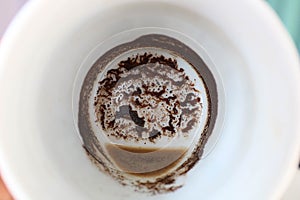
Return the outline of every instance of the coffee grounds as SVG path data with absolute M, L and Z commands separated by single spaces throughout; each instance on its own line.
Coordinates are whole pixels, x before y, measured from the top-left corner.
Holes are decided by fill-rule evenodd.
M 120 62 L 117 69 L 112 69 L 107 72 L 105 78 L 99 82 L 97 93 L 94 103 L 97 121 L 108 137 L 112 137 L 125 140 L 146 141 L 154 142 L 161 137 L 174 137 L 179 134 L 183 136 L 187 137 L 189 132 L 199 123 L 202 107 L 199 91 L 195 89 L 194 84 L 184 72 L 182 68 L 178 68 L 176 59 L 166 58 L 163 56 L 155 56 L 149 53 L 145 53 L 142 55 L 137 55 Z
M 177 178 L 187 173 L 201 158 L 206 143 L 213 130 L 218 112 L 218 96 L 216 83 L 212 74 L 199 55 L 198 55 L 190 48 L 181 42 L 173 38 L 164 35 L 156 34 L 150 34 L 142 36 L 131 42 L 125 43 L 115 47 L 107 52 L 98 59 L 86 75 L 80 94 L 78 121 L 78 127 L 84 143 L 84 147 L 91 160 L 98 166 L 101 171 L 108 174 L 119 182 L 120 184 L 125 185 L 134 186 L 135 190 L 141 192 L 146 192 L 156 194 L 175 191 L 183 186 L 176 184 Z M 204 129 L 198 142 L 189 158 L 176 168 L 170 169 L 162 173 L 157 174 L 154 176 L 144 178 L 122 172 L 109 166 L 113 165 L 107 156 L 104 149 L 99 143 L 93 131 L 89 117 L 89 99 L 91 98 L 93 86 L 98 74 L 104 70 L 108 63 L 119 55 L 132 49 L 143 48 L 148 48 L 146 47 L 165 49 L 172 52 L 185 60 L 192 65 L 202 80 L 204 84 L 207 96 L 208 106 L 208 114 Z M 144 120 L 136 112 L 136 114 L 132 113 L 131 117 L 137 114 L 135 123 L 142 125 Z M 138 94 L 142 91 L 136 90 L 136 94 Z

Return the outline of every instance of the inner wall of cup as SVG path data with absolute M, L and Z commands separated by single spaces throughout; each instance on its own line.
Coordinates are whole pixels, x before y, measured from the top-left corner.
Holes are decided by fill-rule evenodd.
M 296 129 L 295 120 L 297 116 L 292 108 L 299 99 L 292 97 L 296 76 L 291 76 L 292 69 L 282 69 L 286 62 L 297 68 L 293 50 L 288 51 L 292 56 L 277 50 L 274 46 L 291 48 L 285 38 L 274 43 L 269 37 L 281 38 L 281 28 L 268 26 L 272 18 L 261 5 L 254 3 L 240 3 L 228 12 L 228 3 L 218 3 L 203 1 L 195 6 L 184 2 L 180 3 L 182 7 L 189 7 L 189 11 L 169 5 L 153 4 L 140 4 L 132 9 L 126 6 L 106 8 L 110 2 L 97 1 L 72 4 L 66 1 L 61 1 L 65 3 L 36 10 L 44 13 L 42 20 L 34 20 L 39 17 L 26 18 L 21 34 L 12 35 L 20 40 L 12 41 L 15 52 L 9 52 L 7 88 L 10 90 L 4 99 L 17 107 L 5 108 L 10 123 L 6 126 L 11 139 L 18 138 L 15 145 L 7 145 L 7 149 L 11 150 L 11 162 L 20 165 L 11 166 L 14 171 L 22 170 L 15 177 L 23 191 L 31 191 L 32 195 L 43 196 L 50 190 L 58 197 L 72 195 L 74 199 L 100 199 L 135 199 L 135 193 L 117 184 L 98 170 L 87 158 L 76 134 L 70 101 L 75 75 L 81 62 L 96 44 L 121 31 L 144 26 L 139 20 L 144 13 L 150 18 L 149 9 L 155 22 L 149 21 L 144 25 L 166 27 L 175 30 L 179 29 L 201 43 L 214 61 L 222 79 L 226 96 L 225 103 L 224 131 L 220 140 L 214 151 L 188 174 L 185 186 L 172 195 L 163 195 L 152 199 L 204 199 L 228 197 L 242 197 L 246 194 L 250 196 L 269 196 L 277 188 L 287 181 L 284 171 L 292 166 L 292 154 L 297 142 L 294 138 Z M 265 17 L 260 24 L 267 34 L 255 34 L 255 41 L 250 40 L 253 27 L 258 24 L 254 22 Z M 16 160 L 21 151 L 29 154 L 32 162 L 23 162 L 22 158 Z M 229 35 L 224 35 L 222 30 L 203 18 L 202 14 L 214 20 Z M 266 184 L 256 188 L 258 177 L 265 177 Z M 269 78 L 280 81 L 282 77 L 290 77 L 291 81 L 276 82 L 268 83 Z M 270 53 L 280 57 L 281 53 L 283 59 L 269 59 Z M 40 185 L 33 177 L 46 177 Z M 274 109 L 274 105 L 282 105 L 283 101 L 287 105 Z M 248 22 L 240 24 L 239 16 Z M 190 13 L 193 8 L 200 14 Z M 30 47 L 33 51 L 28 51 L 23 47 Z M 259 42 L 267 42 L 260 47 Z M 34 16 L 38 16 L 41 12 L 36 12 Z M 102 15 L 114 18 L 110 20 Z M 8 81 L 13 77 L 15 82 Z M 26 173 L 34 170 L 34 174 Z M 271 103 L 269 97 L 274 97 Z M 37 194 L 37 187 L 41 192 Z M 249 82 L 249 77 L 254 79 Z
M 65 88 L 73 88 L 73 94 L 68 98 L 73 100 L 73 107 L 72 109 L 73 113 L 78 113 L 78 107 L 74 105 L 78 105 L 78 93 L 85 75 L 88 69 L 80 68 L 82 63 L 90 63 L 86 66 L 92 66 L 96 59 L 108 49 L 123 42 L 116 40 L 113 43 L 95 53 L 90 54 L 96 46 L 114 35 L 124 31 L 144 27 L 154 27 L 165 28 L 180 32 L 198 42 L 203 48 L 197 49 L 197 53 L 200 55 L 210 68 L 214 76 L 217 83 L 219 98 L 219 115 L 224 117 L 218 117 L 214 130 L 215 133 L 220 133 L 224 122 L 229 114 L 236 122 L 237 126 L 229 126 L 227 122 L 226 131 L 230 133 L 242 131 L 246 121 L 248 125 L 252 122 L 246 119 L 251 118 L 251 107 L 247 106 L 252 104 L 247 97 L 252 94 L 244 88 L 249 88 L 249 79 L 245 70 L 243 61 L 231 42 L 226 39 L 221 30 L 215 27 L 211 22 L 196 14 L 178 7 L 167 4 L 150 4 L 127 5 L 119 7 L 114 7 L 102 12 L 96 13 L 92 16 L 83 19 L 82 24 L 78 24 L 70 30 L 69 34 L 65 33 L 61 39 L 61 41 L 57 40 L 57 48 L 53 50 L 52 59 L 49 59 L 47 65 L 49 69 L 41 76 L 42 80 L 39 86 L 43 94 L 49 83 L 53 80 L 57 80 L 58 87 L 60 92 L 48 90 L 48 97 L 55 97 L 59 94 L 65 93 Z M 56 137 L 65 137 L 60 130 L 43 136 L 44 146 L 53 160 L 63 160 L 72 164 L 75 160 L 69 160 L 69 156 L 62 154 L 52 154 L 53 146 L 49 144 L 58 142 Z M 231 144 L 237 144 L 228 149 L 228 153 L 238 152 L 242 154 L 241 149 L 247 149 L 247 144 L 243 143 L 243 146 L 239 146 L 237 141 L 241 140 L 246 141 L 250 141 L 250 135 L 243 134 L 231 139 Z M 61 140 L 61 148 L 60 152 L 73 152 L 75 147 L 65 144 L 65 140 Z M 96 180 L 107 179 L 100 173 L 91 171 L 86 174 Z M 39 118 L 41 122 L 40 127 L 45 130 L 51 125 L 42 122 L 49 120 L 49 115 L 45 118 L 42 114 Z M 82 178 L 79 172 L 75 174 L 71 171 L 65 171 L 64 176 L 69 177 L 77 177 L 79 181 Z M 90 163 L 84 158 L 79 158 L 86 161 L 85 166 L 78 164 L 78 170 L 86 171 L 87 167 Z M 213 147 L 218 139 L 219 134 L 212 134 L 212 137 L 216 136 L 212 143 L 208 141 L 206 150 L 210 145 Z M 95 188 L 90 186 L 80 185 L 92 194 Z M 63 80 L 55 78 L 60 76 L 62 67 L 65 71 Z M 57 162 L 57 167 L 62 170 L 64 167 L 64 162 Z M 185 41 L 186 45 L 192 47 L 194 42 Z M 235 105 L 238 102 L 245 102 L 237 109 Z M 55 62 L 57 60 L 64 61 L 62 66 Z M 204 188 L 211 188 L 210 184 L 203 184 Z M 118 185 L 114 186 L 126 193 L 126 190 L 122 190 Z M 166 9 L 171 9 L 172 12 L 165 13 Z M 78 150 L 82 151 L 82 147 L 79 144 Z M 114 183 L 107 180 L 111 187 Z M 65 130 L 64 133 L 68 133 L 73 130 Z M 43 110 L 42 102 L 39 109 Z M 206 181 L 213 180 L 207 177 Z M 204 56 L 210 55 L 211 59 Z M 204 152 L 204 157 L 209 153 Z M 77 73 L 79 70 L 83 70 L 83 72 Z M 144 11 L 143 7 L 149 8 Z M 235 163 L 226 162 L 230 165 Z M 70 74 L 70 76 L 65 76 L 65 74 Z M 57 66 L 55 69 L 51 66 Z M 212 182 L 211 185 L 217 185 Z M 64 106 L 59 109 L 63 110 Z M 122 14 L 122 18 L 118 17 Z M 105 22 L 105 30 L 103 28 Z M 226 106 L 226 114 L 224 109 Z M 76 114 L 73 118 L 77 118 Z M 205 174 L 209 177 L 209 173 Z M 74 137 L 76 133 L 74 130 Z

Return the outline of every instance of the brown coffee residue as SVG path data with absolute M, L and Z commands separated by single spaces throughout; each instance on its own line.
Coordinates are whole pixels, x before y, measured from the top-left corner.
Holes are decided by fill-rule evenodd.
M 83 83 L 80 94 L 78 118 L 78 127 L 84 143 L 84 147 L 89 157 L 99 168 L 103 172 L 108 174 L 122 185 L 127 186 L 133 186 L 136 191 L 157 194 L 175 191 L 183 186 L 183 183 L 177 183 L 179 177 L 184 175 L 195 166 L 202 156 L 207 141 L 213 130 L 218 113 L 218 99 L 217 86 L 212 73 L 197 53 L 183 43 L 173 38 L 159 34 L 148 34 L 140 37 L 131 42 L 125 43 L 115 47 L 108 51 L 97 60 L 88 72 Z M 174 158 L 168 161 L 177 160 L 165 167 L 156 171 L 144 173 L 127 173 L 123 171 L 143 171 L 140 169 L 154 170 L 163 166 L 154 161 L 151 168 L 142 161 L 141 155 L 157 151 L 153 149 L 131 149 L 123 146 L 115 147 L 102 147 L 92 128 L 93 121 L 91 121 L 89 113 L 89 103 L 91 98 L 94 98 L 93 93 L 93 86 L 97 79 L 98 74 L 102 73 L 108 64 L 118 56 L 130 50 L 148 48 L 148 47 L 162 50 L 166 50 L 180 57 L 193 66 L 198 75 L 204 84 L 208 104 L 207 107 L 208 113 L 204 128 L 201 137 L 190 154 L 184 153 L 184 158 L 175 159 L 184 151 L 173 149 L 169 152 L 163 154 Z M 159 129 L 150 129 L 146 127 L 149 122 L 147 117 L 139 112 L 145 103 L 138 97 L 143 93 L 154 92 L 151 90 L 151 84 L 144 84 L 134 88 L 127 98 L 126 104 L 119 105 L 115 112 L 111 112 L 115 121 L 105 119 L 113 119 L 103 115 L 98 114 L 97 119 L 98 126 L 108 130 L 112 127 L 116 127 L 117 120 L 126 120 L 131 121 L 131 126 L 126 127 L 135 127 L 133 138 L 129 139 L 153 138 L 154 142 L 164 134 L 162 127 L 167 128 L 166 133 L 170 135 L 174 129 L 186 132 L 182 124 L 185 119 L 180 115 L 191 111 L 184 108 L 186 101 L 179 103 L 182 114 L 178 114 L 179 110 L 175 105 L 176 99 L 164 100 L 158 99 L 162 102 L 172 101 L 173 105 L 167 113 L 172 113 L 171 117 L 177 114 L 180 117 L 172 120 L 169 114 L 166 119 L 166 124 Z M 120 81 L 127 82 L 126 77 L 122 75 L 118 69 L 122 68 L 130 72 L 142 66 L 148 66 L 149 70 L 154 66 L 162 68 L 166 67 L 175 70 L 179 75 L 183 69 L 178 69 L 175 60 L 171 58 L 161 58 L 156 55 L 151 55 L 145 51 L 146 54 L 139 55 L 135 55 L 119 63 L 119 68 L 115 69 L 106 75 L 106 79 L 110 76 L 120 77 L 118 82 L 108 80 L 98 84 L 105 84 L 107 88 L 107 94 L 99 88 L 98 94 L 109 96 L 113 94 L 113 89 Z M 96 113 L 104 111 L 108 108 L 106 103 L 99 101 L 99 96 L 93 99 L 98 110 Z M 129 164 L 132 153 L 136 153 L 136 160 L 142 163 L 138 168 Z M 199 100 L 191 96 L 185 97 L 191 103 L 197 105 Z M 116 169 L 114 165 L 118 166 L 122 170 Z M 172 86 L 176 86 L 176 82 L 172 82 Z M 120 152 L 126 155 L 121 157 Z M 156 95 L 151 94 L 155 100 Z M 127 95 L 123 91 L 123 97 Z M 143 135 L 143 131 L 148 133 Z M 141 77 L 136 76 L 137 80 Z M 123 161 L 122 157 L 126 157 Z
M 119 145 L 109 144 L 105 146 L 108 153 L 117 166 L 123 171 L 132 175 L 144 177 L 155 176 L 163 174 L 167 172 L 177 164 L 181 159 L 185 153 L 187 149 L 183 149 L 177 148 L 179 149 L 165 148 L 150 148 L 132 147 Z
M 180 135 L 187 137 L 189 133 L 198 124 L 201 115 L 202 107 L 199 91 L 195 89 L 194 84 L 185 73 L 183 69 L 178 67 L 176 59 L 168 58 L 162 55 L 158 56 L 147 52 L 141 55 L 138 54 L 119 62 L 118 67 L 110 70 L 106 73 L 105 78 L 99 82 L 97 93 L 94 103 L 97 121 L 108 137 L 125 140 L 146 141 L 154 142 L 161 137 L 173 137 Z

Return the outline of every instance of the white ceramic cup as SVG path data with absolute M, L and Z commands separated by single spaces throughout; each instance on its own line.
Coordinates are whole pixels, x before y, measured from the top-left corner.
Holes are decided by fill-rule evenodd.
M 299 62 L 296 50 L 274 13 L 260 0 L 247 1 L 228 0 L 174 1 L 169 0 L 155 1 L 138 0 L 110 1 L 99 0 L 87 1 L 79 0 L 75 1 L 60 0 L 62 1 L 32 1 L 28 3 L 12 24 L 6 34 L 1 45 L 0 60 L 1 91 L 0 110 L 0 171 L 16 199 L 173 199 L 279 199 L 297 168 L 300 150 L 300 81 Z M 72 101 L 72 94 L 75 78 L 81 64 L 95 46 L 112 36 L 126 30 L 144 27 L 158 27 L 178 31 L 194 39 L 204 48 L 216 67 L 224 89 L 223 107 L 224 112 L 221 137 L 212 152 L 198 163 L 186 176 L 184 186 L 175 192 L 159 195 L 152 195 L 133 192 L 97 169 L 85 154 L 73 120 Z

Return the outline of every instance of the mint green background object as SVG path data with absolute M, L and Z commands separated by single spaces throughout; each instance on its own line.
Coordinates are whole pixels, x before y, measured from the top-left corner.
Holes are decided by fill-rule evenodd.
M 300 51 L 300 0 L 267 0 L 267 1 L 273 8 L 277 13 L 281 19 L 291 35 L 299 51 Z

